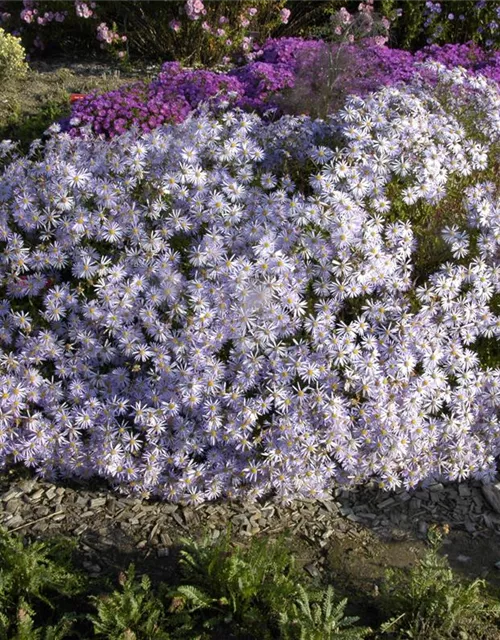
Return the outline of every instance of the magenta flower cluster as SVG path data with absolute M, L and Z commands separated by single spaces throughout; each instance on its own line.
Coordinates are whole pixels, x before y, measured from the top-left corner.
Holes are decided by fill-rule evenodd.
M 227 100 L 235 106 L 262 114 L 268 111 L 278 115 L 282 113 L 278 98 L 285 89 L 293 88 L 305 65 L 310 64 L 324 45 L 321 41 L 296 38 L 267 39 L 256 60 L 226 73 L 219 73 L 201 70 L 184 70 L 176 63 L 166 63 L 157 79 L 148 86 L 141 84 L 128 87 L 99 96 L 89 96 L 74 105 L 71 118 L 63 125 L 75 135 L 79 135 L 82 127 L 89 128 L 95 133 L 112 137 L 132 126 L 138 126 L 145 132 L 167 122 L 180 122 L 202 102 L 210 100 L 214 107 Z M 478 73 L 500 82 L 500 53 L 485 51 L 473 43 L 461 45 L 430 46 L 414 54 L 407 51 L 380 46 L 371 38 L 361 45 L 332 45 L 334 58 L 339 51 L 349 62 L 342 71 L 340 83 L 345 94 L 364 95 L 380 87 L 410 81 L 419 62 L 435 60 L 449 67 L 462 66 L 472 73 Z M 312 63 L 310 74 L 315 71 Z
M 119 135 L 132 126 L 146 132 L 168 123 L 180 123 L 202 102 L 210 99 L 213 108 L 226 101 L 226 94 L 242 95 L 241 87 L 236 79 L 209 71 L 203 70 L 191 71 L 183 70 L 178 63 L 166 63 L 155 81 L 150 84 L 137 83 L 130 87 L 95 96 L 91 95 L 77 102 L 69 119 L 62 123 L 64 129 L 69 129 L 71 135 L 79 135 L 82 130 L 89 129 L 98 134 L 103 134 L 109 137 Z

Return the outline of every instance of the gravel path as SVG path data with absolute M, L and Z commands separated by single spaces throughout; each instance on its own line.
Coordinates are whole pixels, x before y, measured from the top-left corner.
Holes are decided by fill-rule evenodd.
M 53 484 L 33 478 L 15 479 L 4 474 L 0 479 L 0 525 L 31 538 L 41 538 L 61 534 L 76 538 L 85 569 L 94 576 L 122 568 L 127 560 L 142 563 L 147 571 L 160 577 L 175 557 L 179 537 L 208 535 L 214 539 L 224 535 L 229 525 L 234 539 L 245 539 L 258 534 L 276 535 L 286 531 L 309 548 L 308 571 L 313 575 L 319 573 L 331 548 L 347 543 L 354 549 L 383 542 L 424 541 L 430 523 L 447 523 L 450 528 L 450 557 L 472 575 L 500 574 L 494 565 L 500 560 L 500 515 L 492 506 L 500 510 L 500 487 L 483 488 L 479 482 L 438 484 L 410 493 L 404 491 L 388 494 L 369 486 L 352 491 L 337 489 L 327 501 L 300 501 L 291 506 L 282 506 L 270 500 L 257 503 L 230 503 L 221 501 L 193 507 L 122 496 L 106 488 L 90 489 L 89 485 L 73 483 Z

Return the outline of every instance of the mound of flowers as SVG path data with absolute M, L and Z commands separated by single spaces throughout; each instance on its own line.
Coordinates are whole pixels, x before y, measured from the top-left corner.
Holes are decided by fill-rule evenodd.
M 228 111 L 218 119 L 206 113 L 143 135 L 135 129 L 109 141 L 73 139 L 63 134 L 48 142 L 42 154 L 14 159 L 6 165 L 0 180 L 0 285 L 3 289 L 0 318 L 0 467 L 19 461 L 47 477 L 99 475 L 127 491 L 196 503 L 222 496 L 253 498 L 273 492 L 282 499 L 325 496 L 333 484 L 355 485 L 373 478 L 387 489 L 435 479 L 492 478 L 500 445 L 500 368 L 483 366 L 476 347 L 478 339 L 496 339 L 500 330 L 495 304 L 500 288 L 500 205 L 497 185 L 488 176 L 500 139 L 500 95 L 495 83 L 433 63 L 434 87 L 418 76 L 406 86 L 384 88 L 365 99 L 351 97 L 338 117 L 323 121 L 287 116 L 268 124 L 255 114 Z M 419 241 L 412 224 L 412 215 L 443 202 L 453 181 L 459 183 L 464 203 L 452 213 L 456 224 L 442 228 L 449 258 L 419 283 L 414 281 L 413 262 Z M 394 207 L 407 212 L 407 219 L 394 219 Z
M 308 40 L 300 38 L 280 38 L 267 40 L 254 61 L 225 73 L 198 69 L 182 69 L 178 63 L 166 63 L 156 79 L 151 84 L 139 83 L 100 95 L 90 95 L 79 101 L 73 106 L 71 117 L 65 121 L 63 128 L 76 137 L 86 130 L 109 137 L 121 134 L 134 125 L 146 133 L 164 124 L 181 122 L 203 102 L 210 102 L 214 110 L 226 104 L 263 115 L 267 112 L 280 116 L 289 111 L 295 100 L 286 93 L 296 89 L 305 94 L 299 112 L 307 112 L 308 107 L 328 85 L 333 74 L 334 86 L 325 90 L 332 92 L 331 113 L 347 94 L 364 95 L 381 87 L 410 81 L 420 63 L 434 60 L 450 67 L 462 66 L 474 74 L 481 74 L 498 82 L 500 78 L 500 54 L 483 50 L 472 42 L 464 45 L 429 46 L 414 54 L 380 45 L 375 37 L 355 44 L 328 44 L 320 40 Z

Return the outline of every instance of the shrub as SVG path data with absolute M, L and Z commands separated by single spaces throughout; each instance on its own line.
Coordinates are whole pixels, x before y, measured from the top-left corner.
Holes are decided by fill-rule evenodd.
M 292 605 L 292 615 L 286 611 L 280 614 L 280 623 L 283 640 L 361 640 L 373 632 L 367 627 L 355 627 L 354 623 L 359 621 L 358 617 L 345 617 L 346 598 L 335 604 L 334 591 L 331 585 L 325 590 L 319 594 L 309 595 L 302 586 L 298 584 L 298 599 Z
M 36 630 L 34 626 L 36 622 L 44 624 L 44 640 L 62 640 L 71 626 L 71 621 L 69 617 L 54 616 L 54 611 L 62 598 L 81 593 L 84 584 L 83 579 L 70 568 L 71 545 L 66 541 L 55 539 L 49 542 L 35 542 L 29 545 L 24 545 L 21 539 L 0 529 L 0 638 L 3 640 L 31 638 L 39 638 L 42 628 Z M 47 626 L 54 617 L 56 625 Z
M 299 574 L 295 568 L 294 560 L 282 538 L 273 541 L 253 539 L 248 547 L 232 546 L 228 535 L 215 543 L 207 541 L 200 544 L 187 539 L 183 540 L 184 548 L 181 552 L 181 565 L 183 582 L 174 595 L 173 608 L 179 614 L 186 609 L 192 613 L 197 612 L 202 627 L 206 629 L 219 629 L 220 634 L 224 628 L 234 633 L 250 633 L 261 638 L 271 638 L 278 627 L 278 614 L 289 606 L 290 599 L 298 595 L 297 588 Z
M 161 600 L 154 594 L 151 588 L 151 582 L 148 576 L 142 576 L 140 583 L 135 578 L 135 565 L 130 565 L 127 574 L 121 573 L 119 577 L 120 590 L 116 590 L 109 595 L 103 595 L 90 598 L 96 609 L 96 613 L 89 616 L 96 638 L 104 638 L 108 640 L 168 640 L 169 634 L 161 628 L 164 623 L 165 613 Z
M 85 2 L 85 0 L 59 0 L 56 4 L 50 0 L 12 1 L 3 4 L 0 19 L 5 28 L 21 37 L 24 45 L 31 55 L 46 53 L 77 52 L 80 56 L 84 51 L 89 52 L 98 48 L 114 51 L 122 58 L 125 54 L 124 48 L 127 36 L 118 33 L 113 18 L 108 22 L 102 20 L 100 14 L 107 14 L 106 3 Z M 121 3 L 116 3 L 119 11 Z
M 92 51 L 98 47 L 123 59 L 129 54 L 133 58 L 161 60 L 170 59 L 180 60 L 194 64 L 215 64 L 241 49 L 250 50 L 256 33 L 263 40 L 278 26 L 288 21 L 288 11 L 283 0 L 270 3 L 263 0 L 249 0 L 210 2 L 205 4 L 200 0 L 180 0 L 164 3 L 147 0 L 132 3 L 127 0 L 110 2 L 77 0 L 59 0 L 56 5 L 48 0 L 25 2 L 11 0 L 0 13 L 0 21 L 10 30 L 21 34 L 26 47 L 32 53 L 61 51 L 70 52 Z
M 498 25 L 499 13 L 497 3 L 486 0 L 443 0 L 439 1 L 417 0 L 373 0 L 374 10 L 392 22 L 390 40 L 391 46 L 405 50 L 416 51 L 427 44 L 464 43 L 472 40 L 482 46 L 497 48 L 499 32 Z M 290 2 L 290 7 L 298 19 L 291 22 L 292 35 L 327 37 L 330 31 L 330 18 L 344 6 L 353 11 L 359 3 L 340 0 L 330 0 L 325 2 L 311 3 L 300 1 Z
M 160 3 L 149 0 L 132 3 L 125 1 L 111 3 L 97 3 L 95 10 L 107 24 L 117 23 L 116 30 L 127 33 L 127 49 L 131 56 L 159 60 L 178 60 L 191 65 L 210 65 L 219 64 L 238 51 L 251 49 L 256 33 L 260 39 L 264 39 L 283 21 L 281 12 L 284 8 L 285 0 L 270 3 L 263 0 L 239 0 L 238 2 L 226 1 L 204 3 L 200 0 L 190 0 L 179 2 Z
M 339 117 L 321 121 L 287 116 L 271 124 L 241 112 L 227 112 L 216 119 L 205 114 L 142 136 L 133 130 L 111 140 L 73 140 L 64 135 L 48 143 L 46 150 L 7 164 L 0 181 L 1 312 L 0 463 L 22 462 L 48 477 L 99 474 L 125 489 L 195 503 L 221 496 L 255 498 L 274 491 L 282 500 L 326 495 L 334 483 L 356 484 L 374 478 L 386 489 L 432 479 L 493 478 L 500 434 L 497 419 L 499 369 L 485 369 L 474 350 L 478 338 L 498 336 L 500 323 L 493 302 L 498 286 L 496 225 L 499 213 L 494 159 L 500 136 L 498 87 L 485 79 L 433 64 L 434 85 L 417 76 L 407 87 L 387 87 L 363 99 L 350 97 Z M 452 184 L 458 184 L 463 197 L 451 211 L 441 212 L 441 228 L 448 258 L 414 283 L 412 273 L 417 242 L 427 235 L 426 213 L 443 205 Z
M 19 39 L 5 32 L 4 29 L 0 28 L 0 81 L 4 82 L 19 79 L 26 75 L 28 68 L 25 58 L 26 55 Z
M 456 576 L 450 567 L 447 558 L 438 555 L 442 536 L 438 528 L 431 532 L 431 548 L 423 559 L 409 571 L 399 569 L 387 571 L 381 594 L 382 608 L 394 618 L 382 626 L 382 631 L 397 632 L 397 637 L 410 638 L 417 640 L 440 640 L 446 638 L 481 638 L 496 637 L 499 629 L 493 623 L 500 618 L 500 605 L 487 594 L 485 581 L 479 579 L 466 583 Z

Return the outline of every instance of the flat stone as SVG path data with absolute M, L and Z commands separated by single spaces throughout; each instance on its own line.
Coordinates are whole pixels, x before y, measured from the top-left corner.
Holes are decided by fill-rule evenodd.
M 304 567 L 311 577 L 316 578 L 320 576 L 320 572 L 316 564 L 309 564 Z
M 458 485 L 458 492 L 461 497 L 469 497 L 473 494 L 472 493 L 471 489 L 466 485 L 462 483 Z
M 470 561 L 471 559 L 471 557 L 465 555 L 459 554 L 461 555 L 457 556 L 457 561 L 462 563 L 466 563 Z
M 52 500 L 56 495 L 56 487 L 52 486 L 46 493 L 46 497 L 48 500 Z
M 7 502 L 13 499 L 21 497 L 23 493 L 23 491 L 18 488 L 12 488 L 0 497 L 3 502 Z
M 92 574 L 97 574 L 101 572 L 101 567 L 97 564 L 92 563 L 88 561 L 83 561 L 83 567 Z
M 81 535 L 88 527 L 88 525 L 86 524 L 82 524 L 76 528 L 73 533 L 78 536 L 79 535 Z
M 107 499 L 105 498 L 96 498 L 90 500 L 90 507 L 91 509 L 98 508 L 103 506 L 107 504 Z
M 18 499 L 16 498 L 11 500 L 6 504 L 5 509 L 6 512 L 13 514 L 20 509 L 22 502 Z
M 6 527 L 10 529 L 18 527 L 25 523 L 25 520 L 19 515 L 14 515 L 13 517 L 8 520 L 5 524 Z
M 161 541 L 164 546 L 165 544 L 165 547 L 168 547 L 172 545 L 172 541 L 170 537 L 167 533 L 161 533 L 160 538 Z
M 380 503 L 378 505 L 379 508 L 384 509 L 395 504 L 395 499 L 391 497 L 386 499 Z
M 481 487 L 482 493 L 485 499 L 490 506 L 495 512 L 500 513 L 500 483 L 496 483 L 494 484 L 486 484 Z
M 421 535 L 427 535 L 428 527 L 428 523 L 425 521 L 419 521 L 418 526 L 418 530 Z
M 51 519 L 52 521 L 53 522 L 59 522 L 65 519 L 66 518 L 66 514 L 62 513 L 60 513 L 56 515 Z

